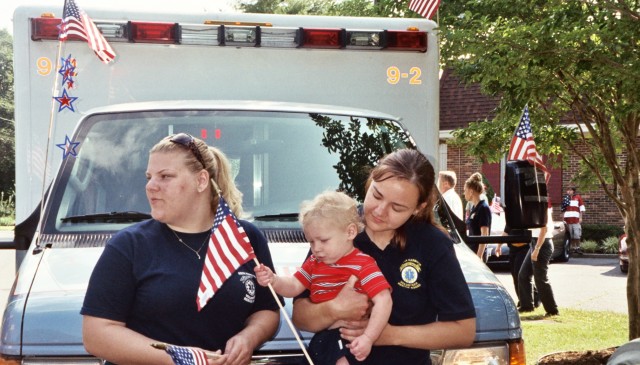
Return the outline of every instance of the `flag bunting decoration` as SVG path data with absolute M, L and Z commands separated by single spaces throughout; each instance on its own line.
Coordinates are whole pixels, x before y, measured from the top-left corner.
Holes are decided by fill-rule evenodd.
M 519 160 L 525 160 L 535 167 L 543 171 L 545 176 L 546 183 L 549 183 L 550 174 L 543 162 L 541 157 L 537 151 L 531 128 L 528 106 L 525 106 L 523 113 L 510 145 L 508 156 L 508 161 Z
M 231 211 L 224 198 L 220 196 L 206 256 L 197 297 L 198 312 L 202 309 L 222 285 L 240 266 L 256 257 L 247 235 L 235 216 Z
M 165 350 L 171 357 L 175 365 L 208 365 L 207 359 L 206 352 L 186 347 L 177 346 L 173 345 L 167 345 Z
M 116 55 L 115 53 L 100 31 L 89 16 L 77 6 L 74 0 L 66 0 L 63 12 L 63 19 L 60 27 L 59 40 L 63 41 L 67 40 L 70 36 L 75 36 L 87 41 L 89 46 L 95 53 L 102 62 L 107 63 L 113 61 Z
M 411 0 L 409 4 L 409 9 L 414 11 L 418 13 L 427 19 L 431 19 L 437 11 L 440 4 L 440 0 Z

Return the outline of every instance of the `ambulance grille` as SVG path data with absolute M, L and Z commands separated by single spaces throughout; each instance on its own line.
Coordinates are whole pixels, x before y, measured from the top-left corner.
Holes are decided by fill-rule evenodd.
M 40 247 L 63 248 L 78 248 L 101 247 L 105 246 L 106 242 L 114 235 L 110 233 L 102 233 L 100 234 L 44 234 L 40 236 Z
M 299 229 L 289 229 L 285 230 L 281 229 L 263 229 L 263 232 L 269 242 L 297 243 L 303 243 L 308 241 L 305 239 L 303 231 Z

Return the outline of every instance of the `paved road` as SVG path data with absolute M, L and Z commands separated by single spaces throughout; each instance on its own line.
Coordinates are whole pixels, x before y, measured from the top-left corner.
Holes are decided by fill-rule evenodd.
M 627 310 L 626 289 L 626 275 L 621 273 L 617 265 L 617 258 L 572 258 L 568 263 L 555 263 L 550 266 L 549 274 L 556 300 L 560 308 L 574 308 L 578 309 L 611 311 L 626 314 Z M 15 259 L 13 250 L 0 250 L 0 308 L 3 312 L 7 297 L 15 276 Z M 507 271 L 499 271 L 495 273 L 515 299 L 515 293 L 511 276 Z M 13 232 L 0 231 L 0 236 L 11 236 Z
M 610 311 L 627 314 L 626 283 L 626 275 L 619 270 L 617 258 L 592 258 L 572 257 L 568 263 L 552 263 L 549 268 L 549 277 L 557 304 L 561 308 L 569 308 L 589 310 Z M 499 271 L 495 273 L 515 299 L 512 277 L 508 271 Z
M 13 283 L 15 276 L 15 250 L 0 250 L 0 313 L 3 313 L 8 295 L 10 289 Z M 13 231 L 0 231 L 0 238 L 13 237 Z

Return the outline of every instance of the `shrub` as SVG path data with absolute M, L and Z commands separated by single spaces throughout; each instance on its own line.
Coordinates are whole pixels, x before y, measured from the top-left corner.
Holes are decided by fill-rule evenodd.
M 11 216 L 3 216 L 5 217 L 0 217 L 0 226 L 14 226 L 15 224 L 15 219 Z
M 15 194 L 11 193 L 0 192 L 0 218 L 10 217 L 14 221 L 15 213 Z
M 598 244 L 593 240 L 583 240 L 580 246 L 583 251 L 583 252 L 590 253 L 596 253 L 598 250 Z
M 610 254 L 614 254 L 618 252 L 618 242 L 619 238 L 617 237 L 612 236 L 607 238 L 602 242 L 602 249 L 604 253 Z
M 582 224 L 582 240 L 584 241 L 591 240 L 597 242 L 601 242 L 605 241 L 608 237 L 618 237 L 625 232 L 622 227 L 612 225 L 604 224 Z

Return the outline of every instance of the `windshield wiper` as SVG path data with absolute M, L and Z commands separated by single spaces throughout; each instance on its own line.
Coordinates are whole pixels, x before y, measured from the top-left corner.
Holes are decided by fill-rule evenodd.
M 290 221 L 297 220 L 298 218 L 298 214 L 300 213 L 282 213 L 278 214 L 274 214 L 255 216 L 254 219 L 257 220 L 266 220 L 264 221 L 273 220 L 277 220 Z
M 125 211 L 123 212 L 119 212 L 99 213 L 65 217 L 61 219 L 62 222 L 67 223 L 77 223 L 81 222 L 94 223 L 100 222 L 101 223 L 116 223 L 137 222 L 151 218 L 151 214 L 134 211 Z

